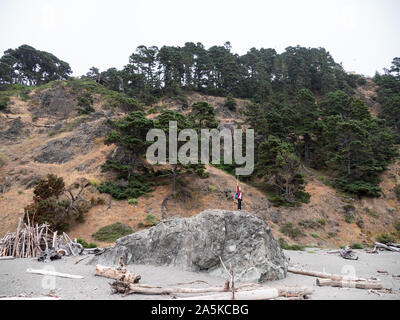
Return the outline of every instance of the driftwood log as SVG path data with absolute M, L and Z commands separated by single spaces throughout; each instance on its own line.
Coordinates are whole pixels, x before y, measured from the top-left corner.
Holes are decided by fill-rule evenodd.
M 240 300 L 265 300 L 282 298 L 298 300 L 307 299 L 312 294 L 313 290 L 305 287 L 275 287 L 277 288 L 265 287 L 267 288 L 248 290 L 239 290 L 235 292 L 235 299 Z M 232 295 L 230 292 L 218 293 L 220 294 L 208 295 L 196 296 L 180 298 L 179 300 L 228 300 L 232 299 Z
M 2 256 L 4 257 L 0 257 L 0 261 L 3 260 L 13 260 L 16 258 L 12 256 Z
M 382 289 L 382 284 L 378 281 L 337 281 L 329 279 L 317 278 L 316 281 L 317 286 L 321 286 L 342 287 L 355 288 L 364 289 Z
M 113 293 L 121 293 L 125 295 L 132 294 L 159 295 L 182 294 L 219 293 L 212 295 L 207 295 L 191 297 L 184 299 L 197 300 L 219 300 L 232 299 L 232 294 L 231 289 L 225 287 L 215 287 L 195 288 L 173 287 L 162 287 L 143 284 L 132 284 L 122 281 L 117 280 L 109 284 Z M 301 287 L 264 288 L 258 288 L 254 289 L 254 284 L 246 284 L 235 288 L 235 299 L 261 300 L 277 298 L 278 297 L 305 297 L 311 294 L 313 291 L 307 288 Z
M 74 275 L 61 273 L 47 270 L 40 269 L 27 269 L 27 271 L 25 272 L 36 274 L 47 275 L 52 276 L 56 276 L 65 278 L 78 279 L 82 279 L 85 277 L 78 275 Z
M 126 270 L 124 266 L 114 267 L 116 268 L 97 265 L 96 266 L 94 274 L 96 276 L 100 276 L 117 280 L 128 283 L 137 283 L 141 278 L 141 276 L 132 273 L 127 270 Z
M 340 248 L 339 253 L 344 259 L 353 260 L 358 260 L 358 257 L 355 252 L 350 249 L 351 248 L 347 246 L 343 249 L 341 249 Z
M 375 248 L 378 248 L 387 250 L 395 252 L 400 252 L 400 248 L 399 248 L 395 245 L 379 243 L 380 242 L 375 242 Z
M 329 273 L 310 270 L 301 269 L 293 267 L 289 267 L 287 272 L 315 277 L 320 278 L 325 278 L 330 279 L 336 281 L 344 281 L 348 280 L 357 281 L 367 281 L 367 279 L 359 278 L 345 275 L 341 275 Z

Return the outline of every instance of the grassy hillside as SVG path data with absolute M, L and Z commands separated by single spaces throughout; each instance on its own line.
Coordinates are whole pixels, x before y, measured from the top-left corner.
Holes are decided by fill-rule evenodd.
M 103 245 L 107 244 L 95 239 L 91 236 L 102 227 L 119 222 L 127 225 L 136 230 L 149 227 L 163 217 L 193 215 L 205 209 L 236 209 L 233 197 L 236 183 L 234 177 L 214 166 L 207 166 L 208 178 L 192 177 L 181 177 L 178 181 L 178 193 L 172 194 L 172 181 L 170 177 L 160 177 L 150 192 L 134 200 L 115 200 L 109 194 L 99 193 L 97 186 L 103 182 L 117 179 L 114 173 L 102 170 L 102 166 L 108 157 L 115 152 L 115 146 L 103 144 L 106 133 L 104 122 L 110 119 L 122 117 L 127 111 L 141 109 L 146 113 L 148 118 L 155 118 L 161 110 L 168 109 L 188 113 L 186 106 L 198 101 L 207 101 L 214 107 L 220 126 L 237 126 L 244 122 L 243 111 L 250 101 L 236 98 L 237 106 L 235 111 L 224 108 L 226 98 L 206 95 L 194 92 L 186 92 L 183 99 L 163 98 L 153 105 L 142 105 L 114 91 L 108 90 L 92 81 L 55 81 L 20 95 L 20 91 L 9 92 L 8 112 L 0 112 L 0 237 L 10 230 L 14 230 L 25 206 L 32 202 L 33 188 L 36 181 L 50 173 L 63 177 L 66 185 L 70 186 L 83 179 L 91 185 L 84 192 L 86 199 L 100 200 L 84 214 L 84 222 L 72 225 L 69 232 L 72 236 Z M 286 243 L 329 247 L 357 243 L 368 245 L 384 233 L 395 239 L 399 238 L 400 202 L 395 188 L 400 180 L 400 165 L 397 161 L 382 176 L 383 197 L 354 199 L 332 188 L 330 182 L 331 178 L 328 173 L 303 167 L 302 172 L 306 179 L 305 190 L 311 195 L 310 202 L 297 207 L 274 207 L 268 200 L 270 195 L 255 178 L 249 184 L 243 183 L 244 199 L 244 210 L 255 213 L 268 221 L 276 238 L 282 238 Z M 373 116 L 379 106 L 372 99 L 375 89 L 368 80 L 365 85 L 357 87 L 357 93 L 368 105 Z

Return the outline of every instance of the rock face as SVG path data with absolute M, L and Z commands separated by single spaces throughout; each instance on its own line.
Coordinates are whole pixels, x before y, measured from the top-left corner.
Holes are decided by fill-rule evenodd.
M 227 277 L 218 257 L 220 256 L 228 268 L 232 265 L 236 278 L 242 280 L 263 282 L 269 280 L 285 278 L 287 270 L 287 261 L 277 241 L 273 238 L 271 230 L 265 221 L 250 213 L 237 211 L 212 210 L 204 211 L 197 215 L 190 218 L 172 218 L 161 222 L 152 228 L 140 231 L 118 239 L 115 246 L 107 250 L 101 255 L 94 257 L 88 264 L 94 264 L 117 265 L 121 255 L 127 264 L 131 263 L 161 265 L 174 265 L 190 271 L 207 271 L 214 275 Z

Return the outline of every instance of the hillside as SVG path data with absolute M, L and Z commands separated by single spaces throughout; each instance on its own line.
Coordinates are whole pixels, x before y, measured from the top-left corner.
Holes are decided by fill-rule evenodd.
M 146 226 L 145 219 L 150 214 L 159 219 L 176 215 L 188 217 L 206 209 L 233 209 L 236 205 L 233 198 L 236 182 L 233 176 L 212 166 L 207 166 L 208 178 L 191 177 L 180 177 L 178 181 L 178 194 L 171 197 L 172 179 L 166 178 L 161 184 L 154 187 L 154 191 L 138 198 L 138 204 L 128 204 L 127 200 L 114 200 L 107 194 L 100 194 L 95 186 L 112 178 L 112 173 L 102 171 L 101 166 L 116 148 L 112 145 L 106 146 L 103 142 L 107 129 L 103 124 L 106 119 L 118 118 L 124 114 L 124 110 L 110 107 L 106 96 L 101 93 L 94 95 L 94 111 L 88 115 L 79 115 L 76 109 L 76 92 L 59 82 L 52 85 L 36 88 L 29 93 L 29 99 L 11 97 L 12 113 L 0 113 L 0 226 L 0 237 L 10 230 L 14 230 L 25 206 L 32 201 L 34 182 L 50 173 L 63 177 L 67 186 L 85 181 L 91 185 L 85 189 L 85 197 L 104 200 L 86 212 L 84 222 L 71 227 L 69 235 L 102 245 L 107 245 L 93 239 L 92 234 L 102 227 L 117 222 L 126 224 L 137 230 Z M 379 234 L 395 232 L 395 223 L 400 220 L 400 203 L 392 189 L 400 180 L 400 165 L 397 161 L 383 175 L 381 186 L 385 196 L 378 198 L 352 199 L 327 185 L 325 174 L 315 170 L 303 168 L 307 183 L 305 191 L 311 194 L 310 202 L 298 207 L 273 207 L 267 199 L 268 195 L 254 186 L 243 184 L 244 200 L 243 209 L 256 214 L 267 220 L 276 238 L 283 238 L 290 243 L 327 247 L 335 247 L 354 243 L 371 244 Z M 205 95 L 194 92 L 186 92 L 185 97 L 189 106 L 198 101 L 207 101 L 215 108 L 220 126 L 232 127 L 244 120 L 241 112 L 249 102 L 238 98 L 236 111 L 230 111 L 224 108 L 225 98 Z M 184 113 L 190 112 L 177 99 L 164 98 L 154 105 L 145 107 L 148 118 L 155 118 L 159 111 L 166 108 Z M 369 79 L 366 84 L 357 88 L 356 92 L 368 105 L 372 115 L 376 115 L 379 106 L 373 99 L 375 88 Z M 294 238 L 282 233 L 282 227 L 303 233 Z

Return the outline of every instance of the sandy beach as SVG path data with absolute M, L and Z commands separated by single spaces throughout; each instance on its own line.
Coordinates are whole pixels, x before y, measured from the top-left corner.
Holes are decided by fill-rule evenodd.
M 94 266 L 85 264 L 90 258 L 75 264 L 73 263 L 82 257 L 65 257 L 65 258 L 47 263 L 39 262 L 34 259 L 20 259 L 0 261 L 0 298 L 13 297 L 56 297 L 63 300 L 78 299 L 88 300 L 97 299 L 120 299 L 124 300 L 159 299 L 171 299 L 175 297 L 164 295 L 140 295 L 134 294 L 123 297 L 121 295 L 111 294 L 109 284 L 112 280 L 94 276 Z M 262 286 L 292 286 L 301 285 L 315 289 L 310 299 L 317 300 L 388 299 L 400 301 L 400 277 L 393 277 L 393 275 L 400 275 L 400 253 L 382 252 L 378 254 L 368 254 L 362 250 L 356 250 L 360 260 L 353 261 L 343 259 L 337 254 L 331 254 L 325 249 L 308 248 L 304 251 L 285 251 L 285 255 L 289 258 L 291 264 L 308 269 L 365 278 L 375 277 L 380 279 L 384 288 L 392 289 L 394 293 L 390 294 L 386 293 L 379 295 L 368 290 L 352 288 L 319 287 L 315 285 L 316 278 L 289 273 L 285 279 L 277 281 L 266 282 Z M 143 265 L 127 265 L 128 270 L 141 275 L 141 283 L 164 286 L 171 286 L 181 283 L 202 280 L 214 285 L 223 286 L 225 279 L 211 276 L 206 273 L 184 271 L 176 267 L 167 267 Z M 72 279 L 31 274 L 26 272 L 27 268 L 36 269 L 44 269 L 64 273 L 83 276 L 83 279 Z M 204 283 L 178 286 L 203 287 Z M 387 275 L 376 271 L 378 271 L 387 271 Z

